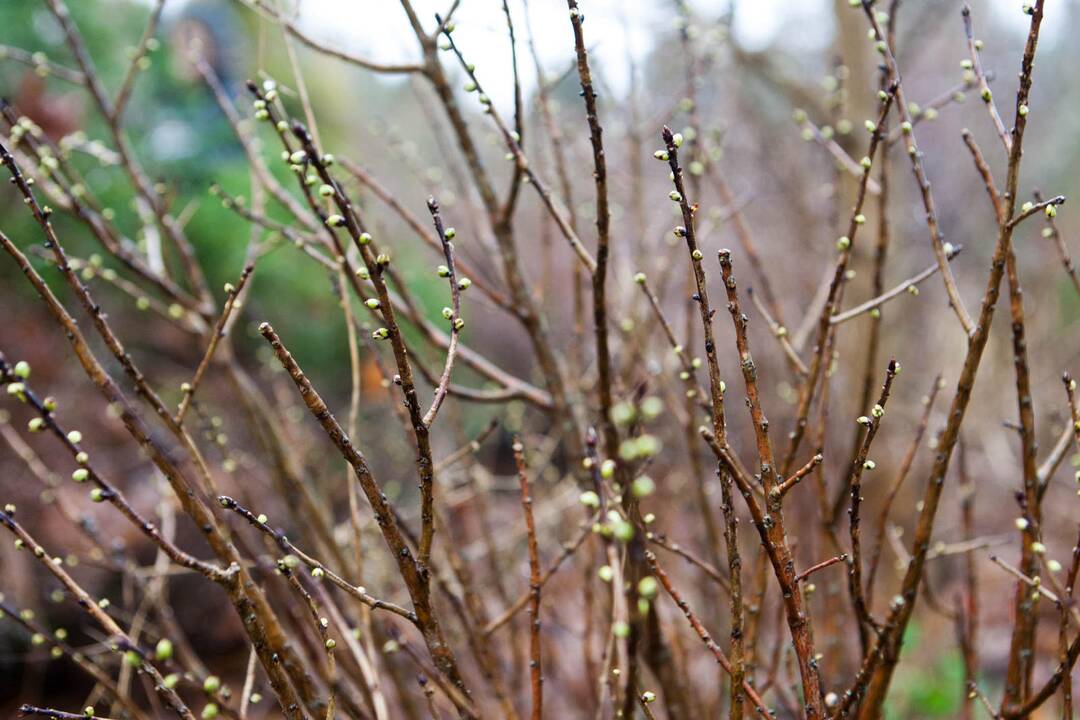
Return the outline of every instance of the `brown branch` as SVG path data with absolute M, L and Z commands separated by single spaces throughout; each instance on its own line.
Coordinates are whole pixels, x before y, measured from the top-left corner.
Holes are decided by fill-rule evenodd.
M 593 524 L 599 520 L 599 515 L 595 515 L 582 524 L 574 538 L 563 545 L 561 552 L 549 565 L 544 571 L 540 578 L 541 589 L 561 567 L 585 542 L 593 532 Z M 514 615 L 526 606 L 531 598 L 531 589 L 521 594 L 502 614 L 488 622 L 481 630 L 482 634 L 488 635 L 496 631 L 512 619 Z
M 730 676 L 734 677 L 734 671 L 731 663 L 691 609 L 689 605 L 675 588 L 667 574 L 659 564 L 654 554 L 650 551 L 645 551 L 645 558 L 652 572 L 675 604 L 680 608 L 692 628 L 714 657 L 723 670 Z M 755 712 L 763 719 L 773 717 L 761 698 L 747 679 L 742 682 L 742 690 L 754 705 Z
M 433 197 L 428 199 L 427 203 L 437 235 L 440 239 L 446 263 L 446 275 L 450 288 L 452 303 L 450 316 L 446 318 L 451 324 L 451 336 L 444 368 L 435 391 L 435 396 L 429 409 L 421 420 L 426 427 L 431 427 L 442 404 L 448 394 L 451 376 L 461 330 L 464 326 L 464 320 L 461 316 L 461 285 L 458 280 L 455 266 L 454 249 L 443 225 L 438 202 Z
M 877 530 L 870 558 L 866 584 L 868 605 L 873 597 L 876 576 L 881 555 L 890 512 L 894 502 L 910 472 L 928 426 L 932 414 L 935 401 L 944 384 L 943 378 L 940 374 L 935 377 L 929 393 L 923 399 L 924 410 L 911 442 L 900 463 L 895 478 L 891 484 L 877 517 Z
M 780 497 L 782 497 L 803 479 L 807 475 L 823 462 L 823 454 L 819 451 L 803 466 L 785 480 L 772 489 L 772 493 Z
M 867 154 L 861 162 L 862 174 L 856 194 L 856 200 L 848 222 L 847 234 L 837 240 L 838 252 L 817 321 L 817 330 L 808 374 L 800 385 L 794 428 L 789 435 L 788 447 L 780 467 L 782 473 L 789 473 L 799 446 L 804 436 L 814 394 L 820 378 L 825 372 L 828 360 L 825 356 L 831 329 L 830 319 L 841 300 L 844 281 L 858 230 L 866 222 L 862 211 L 871 177 L 872 159 L 877 153 L 885 131 L 885 122 L 895 97 L 895 82 L 884 93 L 876 124 L 869 143 Z
M 820 672 L 815 656 L 812 625 L 799 585 L 795 581 L 794 559 L 787 539 L 781 499 L 772 492 L 784 481 L 776 467 L 771 442 L 768 435 L 769 423 L 761 406 L 755 364 L 750 352 L 747 336 L 748 319 L 741 311 L 731 261 L 730 250 L 722 249 L 718 254 L 729 309 L 735 330 L 736 344 L 746 392 L 746 401 L 755 433 L 762 486 L 768 497 L 767 506 L 770 521 L 764 527 L 763 542 L 775 549 L 771 556 L 775 575 L 783 596 L 786 615 L 800 674 L 808 718 L 823 718 L 825 714 L 822 698 Z
M 953 449 L 956 445 L 989 334 L 1005 268 L 1005 259 L 1011 247 L 1013 225 L 1006 221 L 999 226 L 992 265 L 974 333 L 971 335 L 946 426 L 941 436 L 922 502 L 914 538 L 914 553 L 905 573 L 899 597 L 904 601 L 894 612 L 893 629 L 885 631 L 877 644 L 880 652 L 872 652 L 866 661 L 874 666 L 872 672 L 862 673 L 841 706 L 845 709 L 861 698 L 859 717 L 863 720 L 879 715 L 899 657 L 899 641 L 912 615 L 923 573 L 933 527 Z M 1030 91 L 1033 64 L 1043 13 L 1043 0 L 1036 0 L 1022 62 L 1011 153 L 1009 157 L 1005 189 L 1006 219 L 1012 218 L 1015 211 L 1023 136 L 1027 118 L 1026 107 Z M 865 3 L 864 8 L 872 23 L 876 24 L 873 10 Z
M 935 205 L 914 132 L 913 121 L 904 91 L 898 66 L 874 11 L 865 1 L 863 6 L 874 33 L 879 49 L 883 55 L 897 100 L 897 106 L 902 118 L 901 130 L 926 214 L 926 219 L 932 245 L 950 303 L 966 334 L 970 337 L 974 329 L 974 324 L 961 298 L 949 265 L 937 217 Z
M 248 264 L 244 269 L 235 285 L 230 283 L 226 285 L 226 300 L 222 311 L 210 334 L 210 340 L 191 381 L 182 386 L 183 398 L 174 419 L 175 425 L 182 426 L 185 416 L 191 405 L 194 395 L 206 372 L 220 342 L 228 336 L 229 321 L 236 306 L 238 298 L 243 291 L 254 269 L 254 264 Z
M 694 298 L 699 310 L 703 330 L 704 350 L 708 367 L 712 432 L 720 443 L 724 443 L 726 434 L 724 414 L 724 385 L 721 381 L 712 321 L 714 312 L 710 305 L 703 263 L 704 256 L 697 240 L 695 216 L 698 207 L 696 203 L 692 206 L 686 194 L 683 171 L 678 159 L 678 148 L 683 142 L 681 134 L 678 138 L 666 125 L 662 132 L 666 150 L 659 151 L 661 159 L 666 160 L 671 170 L 675 189 L 669 197 L 678 203 L 684 224 L 675 229 L 675 234 L 684 238 L 690 258 L 696 292 Z
M 650 533 L 648 537 L 649 542 L 668 551 L 682 558 L 705 573 L 707 577 L 718 585 L 729 595 L 732 591 L 730 581 L 715 567 L 678 543 L 669 541 L 666 536 Z
M 848 557 L 847 554 L 840 554 L 812 566 L 803 571 L 796 576 L 796 581 L 801 582 L 809 578 L 809 576 L 821 570 L 838 563 L 846 561 Z
M 965 3 L 961 9 L 963 25 L 971 64 L 970 70 L 974 73 L 981 98 L 985 105 L 991 118 L 996 132 L 1002 143 L 1007 154 L 1011 149 L 1011 140 L 993 100 L 992 92 L 987 81 L 981 62 L 980 47 L 974 36 L 970 6 Z
M 165 4 L 165 0 L 156 0 L 148 20 L 142 36 L 131 57 L 119 90 L 113 105 L 112 122 L 120 124 L 132 92 L 136 78 L 145 69 L 143 60 L 157 42 L 155 37 L 163 9 Z
M 867 629 L 876 629 L 877 625 L 870 613 L 866 599 L 862 578 L 863 568 L 861 542 L 860 509 L 862 500 L 861 489 L 861 478 L 864 471 L 874 467 L 874 463 L 868 457 L 869 451 L 882 421 L 893 381 L 901 366 L 894 360 L 890 360 L 878 401 L 867 416 L 860 417 L 860 423 L 866 426 L 867 430 L 862 443 L 852 465 L 846 485 L 850 489 L 851 504 L 849 514 L 849 525 L 851 545 L 851 555 L 849 571 L 849 590 L 859 626 L 860 637 L 864 655 L 869 647 Z M 836 516 L 836 511 L 834 506 L 834 523 Z
M 741 570 L 742 563 L 738 545 L 738 521 L 733 503 L 732 482 L 730 475 L 721 471 L 720 476 L 722 504 L 721 508 L 725 521 L 724 533 L 729 572 L 730 597 L 731 677 L 729 720 L 743 720 L 743 686 L 746 676 L 745 669 L 744 616 Z
M 308 47 L 320 53 L 373 72 L 384 74 L 401 74 L 420 73 L 424 69 L 422 65 L 406 63 L 402 64 L 381 64 L 360 57 L 325 45 L 301 30 L 263 0 L 239 0 L 245 5 L 268 18 L 290 35 Z
M 149 675 L 155 682 L 155 691 L 173 712 L 186 720 L 194 720 L 194 716 L 174 690 L 166 686 L 163 678 L 157 669 L 138 648 L 136 644 L 99 604 L 63 569 L 62 563 L 52 556 L 15 520 L 9 507 L 0 512 L 0 523 L 12 533 L 21 543 L 65 588 L 77 600 L 79 605 L 108 635 L 110 639 L 107 645 L 113 652 L 125 653 L 125 659 L 134 658 L 141 670 Z
M 282 531 L 275 531 L 264 516 L 257 516 L 229 496 L 220 496 L 218 500 L 222 507 L 238 514 L 254 527 L 265 534 L 287 555 L 293 555 L 317 575 L 325 577 L 346 593 L 352 596 L 373 610 L 384 609 L 405 619 L 414 624 L 418 621 L 415 613 L 387 601 L 381 600 L 368 594 L 365 588 L 350 583 L 329 568 L 325 564 L 297 548 Z
M 88 715 L 84 712 L 76 714 L 47 708 L 39 707 L 27 704 L 23 704 L 18 708 L 19 717 L 34 716 L 49 718 L 55 720 L 85 720 L 89 717 L 96 717 L 100 720 L 109 720 L 109 719 L 94 715 Z
M 1042 237 L 1054 240 L 1059 256 L 1065 269 L 1078 293 L 1080 293 L 1080 272 L 1074 264 L 1064 238 L 1053 217 L 1047 213 L 1046 218 L 1047 227 L 1042 231 Z M 1035 202 L 1042 202 L 1043 198 L 1037 189 L 1034 194 Z
M 523 446 L 520 439 L 515 439 L 513 449 L 521 492 L 521 498 L 526 524 L 530 573 L 530 670 L 532 701 L 531 719 L 542 720 L 543 684 L 541 654 L 541 622 L 539 617 L 541 594 L 540 561 L 528 479 Z
M 371 507 L 385 542 L 394 558 L 413 603 L 417 622 L 436 667 L 457 689 L 466 690 L 453 653 L 445 640 L 431 601 L 429 579 L 416 560 L 395 519 L 395 512 L 373 476 L 364 456 L 353 444 L 332 414 L 321 397 L 268 323 L 260 325 L 260 332 L 269 342 L 281 364 L 291 376 L 308 408 L 351 467 Z M 459 706 L 460 711 L 470 717 L 475 717 L 475 710 L 467 706 Z
M 939 266 L 935 264 L 899 283 L 891 289 L 877 296 L 843 312 L 833 314 L 829 321 L 833 325 L 845 322 L 880 307 L 889 301 L 904 293 L 917 294 L 917 286 L 939 271 Z M 952 246 L 947 254 L 950 261 L 961 253 L 963 246 Z

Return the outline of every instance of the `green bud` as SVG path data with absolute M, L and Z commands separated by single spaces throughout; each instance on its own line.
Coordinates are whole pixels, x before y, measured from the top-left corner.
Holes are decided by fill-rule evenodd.
M 614 536 L 619 540 L 623 542 L 628 542 L 634 537 L 634 528 L 628 521 L 621 520 L 614 524 L 613 531 Z
M 639 498 L 648 496 L 654 493 L 656 488 L 655 481 L 646 474 L 635 479 L 632 484 L 631 489 L 633 495 Z

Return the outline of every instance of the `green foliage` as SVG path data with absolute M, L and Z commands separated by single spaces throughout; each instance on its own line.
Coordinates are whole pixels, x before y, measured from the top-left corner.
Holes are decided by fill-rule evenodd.
M 957 651 L 952 650 L 942 654 L 929 666 L 912 663 L 900 663 L 894 683 L 894 690 L 886 704 L 885 713 L 887 720 L 900 720 L 910 718 L 949 718 L 957 716 L 963 696 L 964 680 L 963 659 Z M 913 620 L 905 632 L 902 652 L 909 657 L 918 653 L 923 627 Z

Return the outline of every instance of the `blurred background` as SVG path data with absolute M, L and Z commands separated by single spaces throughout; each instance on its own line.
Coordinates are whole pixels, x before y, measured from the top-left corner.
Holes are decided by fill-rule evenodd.
M 628 339 L 637 325 L 652 323 L 628 278 L 675 252 L 666 168 L 652 161 L 662 123 L 682 130 L 697 113 L 696 141 L 727 180 L 734 197 L 725 203 L 709 181 L 700 184 L 707 257 L 736 242 L 729 221 L 732 203 L 742 210 L 794 333 L 833 257 L 855 183 L 792 117 L 797 108 L 857 160 L 863 154 L 879 76 L 864 17 L 840 0 L 669 3 L 639 0 L 590 0 L 582 4 L 612 172 L 614 322 Z M 239 275 L 253 228 L 207 191 L 215 183 L 232 196 L 250 195 L 249 165 L 236 134 L 189 56 L 198 47 L 243 117 L 252 115 L 243 81 L 276 78 L 296 115 L 303 115 L 281 31 L 243 0 L 169 0 L 125 117 L 136 154 L 180 218 L 215 292 Z M 294 44 L 325 149 L 356 160 L 419 218 L 432 194 L 459 235 L 458 250 L 482 278 L 498 287 L 501 276 L 474 194 L 430 87 L 421 77 L 373 73 Z M 959 134 L 970 127 L 1002 182 L 1004 155 L 975 90 L 950 98 L 964 80 L 965 48 L 959 1 L 907 0 L 900 4 L 897 46 L 908 98 L 923 104 L 944 94 L 951 99 L 917 128 L 946 240 L 964 248 L 952 265 L 970 309 L 980 299 L 996 230 L 988 202 Z M 48 67 L 75 66 L 53 17 L 35 0 L 0 3 L 0 92 L 58 143 L 71 145 L 91 185 L 126 234 L 144 245 L 150 240 L 108 143 L 104 125 L 85 92 Z M 262 259 L 234 337 L 244 361 L 269 378 L 270 357 L 255 328 L 270 320 L 337 411 L 345 412 L 349 391 L 349 349 L 338 301 L 321 268 L 284 243 Z M 590 244 L 594 209 L 591 160 L 565 5 L 548 0 L 512 1 L 525 106 L 525 148 L 543 177 L 555 176 L 536 94 L 542 77 L 571 161 L 571 204 Z M 0 351 L 32 364 L 36 383 L 61 399 L 84 427 L 96 427 L 100 454 L 138 502 L 152 508 L 160 488 L 147 462 L 126 447 L 124 435 L 79 371 L 65 341 L 13 263 L 0 258 Z M 1021 188 L 1074 198 L 1080 190 L 1080 80 L 1080 1 L 1049 1 L 1036 68 Z M 1067 422 L 1060 373 L 1080 374 L 1080 296 L 1037 217 L 1015 237 L 1027 313 L 1032 379 L 1042 457 Z M 978 485 L 977 530 L 992 548 L 1010 540 L 1021 461 L 1015 431 L 1004 424 L 1016 415 L 1007 313 L 1000 310 L 964 434 L 969 468 Z M 965 346 L 937 277 L 883 309 L 882 359 L 895 355 L 904 365 L 892 430 L 878 442 L 879 467 L 896 467 L 936 372 L 944 373 L 950 394 Z M 281 7 L 298 29 L 321 44 L 384 63 L 416 62 L 420 53 L 401 7 L 387 0 L 296 0 Z M 950 622 L 923 608 L 904 651 L 927 661 L 904 663 L 890 711 L 897 718 L 955 716 L 962 669 Z M 202 348 L 134 298 L 104 283 L 99 292 L 129 348 L 172 403 Z M 573 351 L 571 258 L 531 192 L 525 192 L 516 218 L 529 276 L 563 353 Z M 0 625 L 0 709 L 34 697 L 74 708 L 90 690 L 84 678 L 6 623 Z M 69 5 L 106 87 L 119 86 L 152 7 L 132 0 L 82 0 Z M 463 0 L 454 36 L 501 114 L 513 113 L 513 74 L 502 6 L 493 0 Z M 1008 124 L 1027 22 L 1018 0 L 971 3 L 984 63 Z M 176 611 L 200 654 L 235 685 L 242 676 L 247 647 L 233 614 L 184 600 L 204 585 L 180 576 L 169 583 Z M 413 493 L 410 448 L 387 418 L 387 395 L 365 350 L 363 441 L 392 498 Z M 885 286 L 889 287 L 933 263 L 921 204 L 905 158 L 896 151 L 892 201 L 894 237 Z M 366 194 L 358 197 L 432 321 L 438 319 L 446 290 L 430 272 L 438 261 L 396 216 Z M 538 378 L 520 324 L 471 295 L 466 340 L 517 376 Z M 46 545 L 77 548 L 80 540 L 61 517 L 35 507 L 42 487 L 8 443 L 0 443 L 0 498 L 15 503 Z M 450 404 L 455 428 L 435 440 L 444 455 L 481 430 L 493 416 L 504 423 L 484 456 L 495 475 L 510 472 L 509 433 L 525 424 L 530 411 L 520 403 L 492 407 Z M 0 545 L 0 592 L 59 625 L 79 625 L 75 609 L 50 605 L 49 588 L 6 539 Z M 241 430 L 230 434 L 235 408 L 207 400 L 220 461 L 236 484 L 260 488 L 258 448 Z M 751 314 L 767 409 L 779 428 L 790 418 L 795 395 L 763 321 Z M 1072 547 L 1078 508 L 1069 468 L 1052 484 L 1045 511 L 1052 553 L 1064 562 Z M 981 643 L 989 687 L 999 681 L 1008 648 L 1010 603 L 985 602 Z M 693 544 L 701 531 L 675 520 L 694 503 L 674 457 L 663 495 L 671 538 Z M 498 135 L 477 103 L 461 102 L 496 180 L 505 185 L 512 169 Z M 24 249 L 39 241 L 39 232 L 15 192 L 0 191 L 0 227 Z M 837 418 L 857 416 L 862 359 L 840 366 L 832 393 Z M 317 485 L 338 483 L 341 473 L 316 441 L 302 461 Z M 897 506 L 902 526 L 910 520 L 931 451 L 924 448 Z M 704 59 L 695 107 L 688 104 L 682 30 Z M 71 253 L 88 259 L 97 248 L 83 228 L 61 215 L 56 224 Z M 849 305 L 868 297 L 869 240 L 857 250 Z M 258 130 L 262 155 L 284 183 L 291 175 L 269 130 Z M 1080 223 L 1070 201 L 1056 223 L 1073 253 L 1080 253 Z M 932 565 L 931 582 L 948 599 L 959 561 L 946 557 Z M 851 322 L 840 336 L 840 358 L 865 344 L 866 318 Z M 317 437 L 294 397 L 279 397 L 298 437 Z M 942 542 L 957 539 L 957 498 L 949 495 L 937 529 Z M 1011 580 L 984 562 L 986 598 L 1011 596 Z M 151 562 L 154 550 L 125 526 L 113 540 Z M 681 326 L 688 304 L 676 286 L 664 301 Z M 420 21 L 430 30 L 443 3 L 416 0 Z M 735 371 L 727 318 L 718 327 L 729 373 Z M 98 591 L 130 604 L 132 588 L 117 585 Z M 75 305 L 46 263 L 37 263 L 58 294 Z M 668 362 L 659 343 L 645 358 L 659 368 Z M 465 81 L 456 63 L 443 59 L 456 89 Z M 498 506 L 514 507 L 514 493 L 495 487 Z M 26 441 L 47 460 L 50 445 L 30 437 Z M 1052 658 L 1056 636 L 1047 629 L 1043 651 Z M 558 505 L 546 528 L 559 537 Z M 928 442 L 946 410 L 935 413 Z M 557 466 L 540 482 L 557 482 Z M 872 515 L 881 495 L 867 499 Z M 1015 542 L 997 551 L 1015 555 Z

